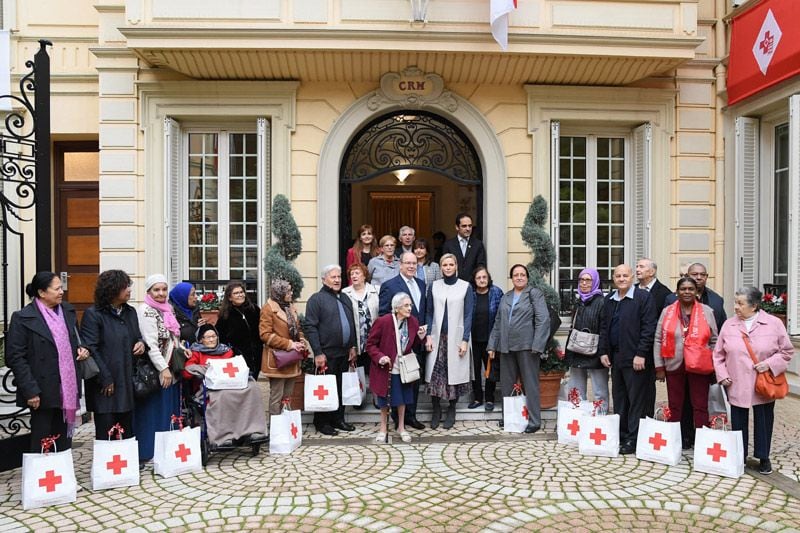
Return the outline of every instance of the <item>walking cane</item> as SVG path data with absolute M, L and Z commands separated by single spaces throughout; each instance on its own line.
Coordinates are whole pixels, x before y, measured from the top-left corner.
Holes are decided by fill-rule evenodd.
M 391 362 L 388 366 L 389 368 L 388 378 L 387 398 L 387 419 L 386 423 L 387 429 L 385 439 L 385 444 L 390 444 L 391 442 L 389 428 L 389 422 L 392 408 L 391 403 L 392 376 L 391 369 Z M 399 417 L 399 409 L 398 412 L 398 425 L 400 420 Z

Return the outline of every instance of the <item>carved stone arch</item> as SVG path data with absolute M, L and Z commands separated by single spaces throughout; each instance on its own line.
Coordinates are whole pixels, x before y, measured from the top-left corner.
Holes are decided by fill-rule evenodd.
M 318 272 L 325 265 L 337 262 L 340 256 L 340 205 L 339 190 L 342 165 L 351 141 L 368 124 L 382 116 L 410 109 L 423 110 L 446 119 L 459 129 L 469 140 L 477 153 L 482 171 L 483 193 L 483 236 L 486 245 L 490 272 L 503 273 L 507 264 L 506 214 L 506 176 L 505 157 L 495 131 L 482 114 L 466 100 L 444 89 L 439 76 L 428 74 L 423 77 L 434 89 L 425 94 L 399 95 L 391 89 L 391 82 L 400 75 L 390 72 L 381 79 L 381 88 L 358 99 L 339 117 L 327 135 L 321 149 L 318 173 L 318 251 L 317 260 Z

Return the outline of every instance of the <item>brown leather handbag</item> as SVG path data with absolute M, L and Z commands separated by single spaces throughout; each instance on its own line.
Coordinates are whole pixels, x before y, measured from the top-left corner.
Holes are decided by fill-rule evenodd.
M 760 395 L 772 400 L 781 399 L 787 396 L 789 388 L 785 373 L 775 376 L 770 369 L 766 372 L 758 372 L 755 384 L 755 391 Z M 748 338 L 743 332 L 742 337 L 754 365 L 758 364 L 759 362 L 755 355 Z

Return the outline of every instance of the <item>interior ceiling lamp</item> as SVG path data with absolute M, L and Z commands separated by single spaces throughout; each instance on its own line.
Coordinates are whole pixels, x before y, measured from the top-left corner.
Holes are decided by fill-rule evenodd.
M 406 179 L 411 175 L 412 171 L 411 169 L 402 169 L 394 172 L 398 180 L 401 185 L 405 183 Z
M 426 17 L 429 0 L 409 0 L 411 6 L 412 16 L 412 22 L 420 22 L 424 23 L 427 22 Z

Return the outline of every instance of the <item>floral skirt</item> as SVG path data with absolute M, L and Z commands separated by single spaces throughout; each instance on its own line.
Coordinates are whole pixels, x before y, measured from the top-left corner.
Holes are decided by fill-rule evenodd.
M 456 385 L 448 385 L 448 371 L 447 352 L 448 348 L 447 335 L 441 335 L 439 343 L 437 357 L 434 364 L 428 390 L 429 395 L 441 398 L 447 400 L 457 400 L 460 396 L 469 394 L 472 389 L 470 382 Z

